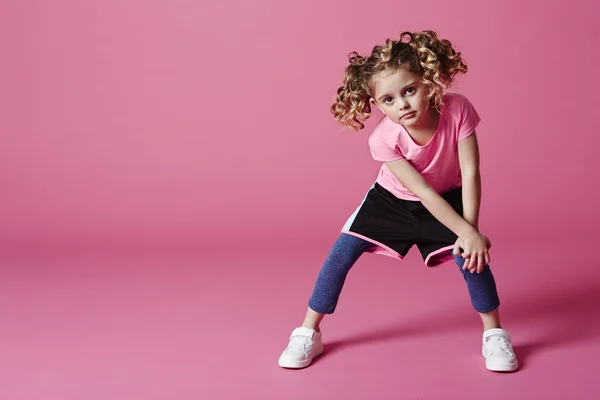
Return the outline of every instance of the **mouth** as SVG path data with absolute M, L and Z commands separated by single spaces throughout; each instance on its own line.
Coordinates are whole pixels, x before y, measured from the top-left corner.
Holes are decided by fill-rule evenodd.
M 413 111 L 409 112 L 405 114 L 404 114 L 399 118 L 402 119 L 409 118 L 413 117 L 416 113 L 416 111 Z

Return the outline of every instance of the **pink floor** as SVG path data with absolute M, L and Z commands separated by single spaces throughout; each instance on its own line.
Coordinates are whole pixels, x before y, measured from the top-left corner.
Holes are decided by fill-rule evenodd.
M 300 323 L 312 285 L 329 244 L 313 245 L 310 250 L 296 248 L 286 255 L 246 252 L 213 254 L 129 252 L 101 256 L 91 253 L 16 255 L 2 260 L 0 400 L 109 399 L 599 399 L 598 361 L 600 357 L 600 280 L 599 263 L 590 256 L 596 242 L 526 243 L 495 240 L 492 263 L 500 291 L 505 326 L 512 334 L 522 368 L 514 374 L 500 374 L 486 371 L 480 351 L 480 328 L 478 318 L 470 306 L 462 278 L 453 264 L 431 270 L 423 266 L 415 248 L 404 262 L 366 254 L 351 272 L 335 315 L 324 320 L 325 353 L 305 370 L 283 370 L 276 363 L 291 330 Z

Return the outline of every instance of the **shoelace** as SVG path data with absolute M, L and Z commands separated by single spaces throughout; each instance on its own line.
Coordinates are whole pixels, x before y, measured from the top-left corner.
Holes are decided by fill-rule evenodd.
M 309 350 L 312 345 L 312 341 L 309 337 L 303 336 L 295 336 L 291 339 L 290 344 L 290 346 L 295 345 L 300 345 L 300 346 L 305 354 L 309 354 L 308 353 Z
M 512 356 L 512 352 L 508 340 L 504 336 L 500 335 L 493 335 L 486 339 L 486 342 L 491 344 L 490 348 L 489 346 L 490 351 L 490 355 L 494 354 L 497 351 L 499 351 L 511 356 Z

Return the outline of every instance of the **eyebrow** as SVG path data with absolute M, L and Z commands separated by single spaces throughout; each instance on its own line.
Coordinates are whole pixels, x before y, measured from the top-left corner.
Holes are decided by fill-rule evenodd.
M 402 91 L 403 91 L 407 88 L 418 83 L 418 81 L 414 81 L 404 86 L 401 90 Z M 378 98 L 378 101 L 380 101 L 387 96 L 389 96 L 389 94 L 387 93 Z

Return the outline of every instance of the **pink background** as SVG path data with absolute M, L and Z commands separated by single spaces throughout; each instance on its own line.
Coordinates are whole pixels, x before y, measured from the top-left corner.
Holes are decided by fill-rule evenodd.
M 452 41 L 463 54 L 471 71 L 458 81 L 456 89 L 470 98 L 483 120 L 478 130 L 481 149 L 484 199 L 480 227 L 495 242 L 498 258 L 510 264 L 517 260 L 538 265 L 544 258 L 543 274 L 561 288 L 563 269 L 578 265 L 590 274 L 580 278 L 593 286 L 600 278 L 595 264 L 586 256 L 598 237 L 598 110 L 598 3 L 594 1 L 545 2 L 537 1 L 374 1 L 367 7 L 360 1 L 174 1 L 4 1 L 0 5 L 1 78 L 0 117 L 1 248 L 4 272 L 3 325 L 12 326 L 4 340 L 9 356 L 0 355 L 0 360 L 32 360 L 12 371 L 14 387 L 1 385 L 10 400 L 50 392 L 62 399 L 73 371 L 82 371 L 71 340 L 49 344 L 39 327 L 73 321 L 64 305 L 86 301 L 79 290 L 87 284 L 101 296 L 100 282 L 115 282 L 120 273 L 132 279 L 113 293 L 164 296 L 163 292 L 144 291 L 135 272 L 144 269 L 133 261 L 120 267 L 97 260 L 124 254 L 132 261 L 153 254 L 192 255 L 194 261 L 179 264 L 152 260 L 152 282 L 182 282 L 189 277 L 165 266 L 181 265 L 198 280 L 201 290 L 188 289 L 197 306 L 253 298 L 252 285 L 263 289 L 260 310 L 280 300 L 281 311 L 248 318 L 255 309 L 210 307 L 211 323 L 200 320 L 184 329 L 203 356 L 190 357 L 177 382 L 189 396 L 220 392 L 219 376 L 243 375 L 235 354 L 210 353 L 192 339 L 209 331 L 224 349 L 259 335 L 266 319 L 288 318 L 277 323 L 269 353 L 260 354 L 272 369 L 254 380 L 278 381 L 281 396 L 297 384 L 289 373 L 281 381 L 275 363 L 293 326 L 300 321 L 312 284 L 329 245 L 375 179 L 379 164 L 370 158 L 366 139 L 378 116 L 362 132 L 343 134 L 328 110 L 352 50 L 367 54 L 373 46 L 406 30 L 432 29 Z M 62 375 L 41 383 L 26 378 L 37 366 L 38 354 L 23 355 L 33 342 L 16 343 L 27 331 L 41 349 L 56 348 L 56 355 L 73 354 Z M 528 275 L 532 286 L 513 286 L 504 293 L 516 295 L 540 282 L 534 270 L 514 268 L 504 281 Z M 277 247 L 293 252 L 295 267 L 284 274 L 277 269 L 284 257 L 260 251 Z M 114 378 L 105 394 L 137 393 L 133 382 Z M 64 318 L 33 324 L 54 304 Z M 93 367 L 86 379 L 79 377 L 81 398 L 95 384 Z M 165 371 L 153 369 L 138 373 L 140 385 Z M 167 298 L 175 302 L 182 288 L 174 283 Z M 91 257 L 70 264 L 59 261 L 83 254 Z M 285 283 L 297 278 L 293 299 Z M 312 367 L 333 371 L 325 359 Z M 212 376 L 203 387 L 185 385 Z M 223 333 L 239 330 L 241 320 L 254 331 Z M 30 300 L 29 315 L 16 306 Z M 598 299 L 585 293 L 579 300 L 589 303 Z M 155 330 L 141 323 L 138 334 Z M 312 266 L 303 272 L 298 256 Z M 211 367 L 199 367 L 209 354 Z M 115 351 L 115 343 L 106 342 L 106 351 Z M 168 378 L 153 394 L 170 386 Z M 370 259 L 388 267 L 392 261 Z M 129 360 L 143 359 L 143 349 Z M 539 366 L 557 358 L 551 353 Z M 540 380 L 548 371 L 538 369 Z
M 591 234 L 600 217 L 593 207 L 598 203 L 596 147 L 599 143 L 596 116 L 599 76 L 593 67 L 598 59 L 591 39 L 597 35 L 595 2 L 573 1 L 561 7 L 526 1 L 485 3 L 464 1 L 420 3 L 376 2 L 365 11 L 347 2 L 214 2 L 210 3 L 145 1 L 29 1 L 2 5 L 2 35 L 6 54 L 3 66 L 2 124 L 0 181 L 3 187 L 2 242 L 11 245 L 87 247 L 158 245 L 215 248 L 238 240 L 264 242 L 331 238 L 373 182 L 379 164 L 370 159 L 366 139 L 374 118 L 363 132 L 344 135 L 328 112 L 350 50 L 367 53 L 372 46 L 405 30 L 432 28 L 453 41 L 467 59 L 470 70 L 456 87 L 473 101 L 483 119 L 480 129 L 485 202 L 482 209 L 482 225 L 491 233 L 523 237 Z

